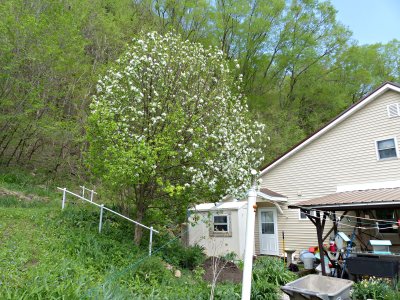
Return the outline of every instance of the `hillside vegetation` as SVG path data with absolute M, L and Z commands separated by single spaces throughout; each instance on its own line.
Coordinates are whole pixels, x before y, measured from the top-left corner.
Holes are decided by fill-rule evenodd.
M 55 192 L 51 187 L 37 186 L 37 179 L 20 173 L 0 174 L 0 284 L 0 299 L 129 299 L 133 297 L 137 299 L 208 299 L 209 287 L 190 270 L 180 268 L 179 253 L 170 253 L 178 250 L 176 241 L 172 236 L 156 239 L 154 247 L 155 256 L 150 258 L 146 248 L 139 248 L 133 245 L 131 239 L 126 237 L 130 225 L 109 215 L 106 216 L 102 233 L 98 233 L 98 224 L 99 212 L 92 207 L 70 199 L 65 210 L 61 211 L 61 194 Z M 166 269 L 167 261 L 175 265 L 174 269 L 179 268 L 183 274 L 181 278 L 175 278 L 172 271 Z M 234 295 L 235 287 L 228 284 L 220 292 Z M 163 245 L 160 251 L 156 250 Z
M 201 248 L 197 246 L 186 248 L 181 245 L 178 239 L 164 231 L 154 237 L 153 255 L 148 257 L 148 246 L 141 247 L 135 246 L 126 233 L 133 230 L 133 226 L 122 219 L 105 213 L 102 234 L 98 233 L 99 211 L 91 206 L 69 198 L 65 209 L 61 212 L 61 194 L 55 192 L 53 184 L 43 185 L 41 178 L 18 171 L 0 173 L 0 299 L 178 299 L 209 299 L 213 284 L 203 280 L 206 264 L 202 264 L 205 258 Z M 252 295 L 258 299 L 275 300 L 279 299 L 279 286 L 293 280 L 296 276 L 287 270 L 280 259 L 272 258 L 263 258 L 256 261 L 253 277 L 254 283 Z M 240 299 L 241 285 L 228 282 L 222 282 L 213 287 L 214 299 Z M 175 275 L 178 270 L 181 276 Z
M 25 165 L 48 172 L 82 175 L 82 152 L 87 147 L 83 139 L 89 104 L 97 81 L 124 51 L 131 39 L 149 31 L 167 32 L 172 30 L 181 34 L 183 39 L 218 47 L 232 65 L 239 64 L 235 75 L 243 74 L 243 89 L 254 117 L 267 125 L 265 162 L 269 161 L 384 81 L 399 81 L 400 42 L 395 40 L 387 44 L 359 45 L 352 39 L 351 32 L 336 20 L 336 12 L 329 1 L 305 0 L 286 1 L 282 0 L 260 1 L 235 0 L 201 1 L 185 0 L 181 1 L 161 0 L 116 1 L 102 0 L 85 1 L 71 0 L 56 1 L 42 0 L 35 1 L 5 0 L 0 3 L 0 118 L 0 165 Z

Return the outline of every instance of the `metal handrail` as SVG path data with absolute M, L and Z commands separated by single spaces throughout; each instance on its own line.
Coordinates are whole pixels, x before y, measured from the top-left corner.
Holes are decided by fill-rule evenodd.
M 158 233 L 160 232 L 152 228 L 154 227 L 152 226 L 149 227 L 136 221 L 129 218 L 111 209 L 104 206 L 104 204 L 99 204 L 93 201 L 93 195 L 98 193 L 93 190 L 87 188 L 83 186 L 79 186 L 82 188 L 82 196 L 73 192 L 70 191 L 65 188 L 56 187 L 63 192 L 62 206 L 62 210 L 65 208 L 66 196 L 67 193 L 96 206 L 100 208 L 99 232 L 100 234 L 102 228 L 103 210 L 106 210 L 119 216 L 133 223 L 146 229 L 150 230 L 149 253 L 149 255 L 151 255 L 152 247 L 152 238 L 153 232 Z M 88 199 L 84 198 L 85 191 L 89 191 L 92 198 Z

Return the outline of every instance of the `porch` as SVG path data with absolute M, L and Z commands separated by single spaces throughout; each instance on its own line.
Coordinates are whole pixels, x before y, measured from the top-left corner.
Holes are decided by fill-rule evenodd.
M 339 257 L 336 261 L 342 269 L 346 269 L 354 275 L 369 275 L 383 277 L 397 277 L 399 273 L 400 249 L 399 229 L 400 211 L 400 188 L 383 188 L 340 192 L 298 203 L 288 207 L 294 209 L 300 209 L 314 225 L 316 229 L 319 249 L 325 249 L 320 252 L 320 260 L 324 261 L 326 255 L 332 263 L 332 255 L 324 245 L 329 237 L 338 237 L 339 230 L 349 237 L 350 241 L 349 245 L 342 249 Z M 390 241 L 390 250 L 377 252 L 371 244 L 371 240 L 382 241 Z M 328 220 L 332 221 L 332 226 L 327 233 L 323 234 Z M 321 264 L 322 274 L 327 275 L 325 264 Z M 351 263 L 359 264 L 360 268 L 352 268 Z M 344 277 L 342 272 L 336 276 Z

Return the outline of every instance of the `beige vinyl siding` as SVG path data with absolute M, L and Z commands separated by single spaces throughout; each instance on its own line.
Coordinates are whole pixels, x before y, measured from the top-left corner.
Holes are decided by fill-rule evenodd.
M 387 114 L 387 104 L 400 103 L 400 95 L 392 90 L 379 96 L 366 106 L 343 121 L 299 151 L 270 170 L 263 176 L 262 186 L 289 197 L 287 201 L 291 204 L 336 192 L 337 186 L 354 184 L 400 180 L 400 159 L 378 161 L 376 155 L 375 141 L 395 136 L 400 143 L 400 117 L 389 118 Z M 315 228 L 310 221 L 299 220 L 298 210 L 289 210 L 284 207 L 284 216 L 278 215 L 278 226 L 280 231 L 285 230 L 285 247 L 299 250 L 306 249 L 317 242 Z M 280 233 L 280 247 L 282 242 Z

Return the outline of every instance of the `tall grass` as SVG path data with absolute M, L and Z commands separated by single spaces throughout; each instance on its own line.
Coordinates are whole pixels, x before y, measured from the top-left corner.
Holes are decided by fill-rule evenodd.
M 155 237 L 155 246 L 163 249 L 155 252 L 159 257 L 148 258 L 147 253 L 148 244 L 138 248 L 132 243 L 133 225 L 105 212 L 102 234 L 98 233 L 99 212 L 97 208 L 80 202 L 69 199 L 65 210 L 61 211 L 61 195 L 41 180 L 30 175 L 16 172 L 8 174 L 0 172 L 0 188 L 6 189 L 26 195 L 32 194 L 36 196 L 27 202 L 17 196 L 0 195 L 0 299 L 209 299 L 209 288 L 206 282 L 184 267 L 193 268 L 202 260 L 201 248 L 183 250 L 174 240 L 169 247 L 160 247 L 169 241 L 166 237 Z M 217 289 L 216 299 L 235 299 L 238 294 L 239 285 L 225 284 Z M 165 260 L 170 262 L 182 271 L 182 277 L 175 279 L 173 271 L 167 270 Z

